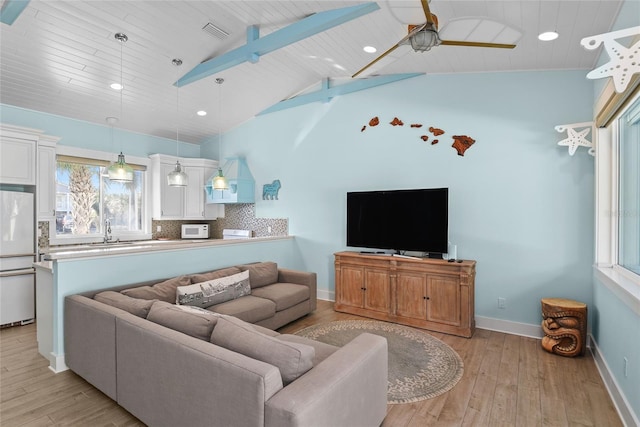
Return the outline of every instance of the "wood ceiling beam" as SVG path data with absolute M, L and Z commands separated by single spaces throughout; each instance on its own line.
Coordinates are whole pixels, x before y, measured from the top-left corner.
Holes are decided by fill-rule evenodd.
M 247 27 L 247 44 L 237 48 L 199 64 L 173 84 L 180 87 L 194 82 L 206 77 L 248 61 L 253 63 L 257 62 L 259 57 L 349 21 L 379 9 L 377 3 L 372 2 L 363 4 L 316 13 L 301 20 L 260 38 L 256 26 Z
M 371 88 L 422 75 L 425 73 L 408 73 L 404 74 L 395 74 L 372 77 L 352 80 L 347 83 L 331 87 L 328 79 L 324 79 L 321 83 L 321 88 L 317 91 L 296 96 L 279 102 L 264 110 L 257 114 L 258 116 L 295 107 L 314 102 L 328 102 L 336 96 L 347 94 Z

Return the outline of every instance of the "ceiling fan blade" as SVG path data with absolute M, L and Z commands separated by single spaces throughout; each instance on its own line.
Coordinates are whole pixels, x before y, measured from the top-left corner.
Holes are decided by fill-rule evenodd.
M 432 16 L 428 2 L 428 0 L 421 0 L 423 10 L 425 14 L 427 24 L 431 27 L 434 26 L 435 23 Z
M 353 73 L 352 78 L 356 77 L 364 71 L 392 52 L 396 49 L 402 44 L 398 43 L 389 49 L 372 61 L 358 71 L 354 74 Z
M 417 26 L 413 29 L 395 45 L 390 48 L 368 64 L 352 75 L 352 78 L 355 78 L 365 70 L 383 58 L 403 44 L 411 37 L 415 34 L 424 29 L 428 24 L 422 24 L 424 25 Z
M 509 44 L 493 43 L 481 42 L 461 41 L 445 40 L 441 40 L 441 45 L 461 46 L 476 47 L 500 48 L 511 49 L 516 48 L 516 44 Z

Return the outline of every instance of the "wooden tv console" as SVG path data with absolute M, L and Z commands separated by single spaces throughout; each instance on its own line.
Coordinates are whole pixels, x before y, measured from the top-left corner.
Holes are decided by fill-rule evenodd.
M 451 262 L 440 259 L 419 259 L 350 252 L 335 253 L 335 310 L 347 313 L 470 338 L 475 330 L 474 307 L 474 299 L 475 261 Z

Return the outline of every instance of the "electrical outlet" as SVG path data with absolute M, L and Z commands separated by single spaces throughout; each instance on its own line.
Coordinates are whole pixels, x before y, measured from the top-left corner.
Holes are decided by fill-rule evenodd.
M 624 357 L 623 360 L 623 371 L 625 379 L 627 376 L 628 378 L 628 361 L 627 357 Z
M 500 297 L 498 297 L 498 308 L 503 309 L 507 308 L 506 307 L 506 298 Z
M 157 225 L 156 232 L 161 232 L 162 227 L 160 226 L 162 225 Z

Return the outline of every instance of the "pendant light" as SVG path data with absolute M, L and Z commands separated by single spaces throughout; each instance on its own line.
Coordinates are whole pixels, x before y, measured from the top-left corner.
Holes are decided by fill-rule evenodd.
M 169 186 L 176 187 L 184 187 L 188 185 L 188 175 L 182 171 L 182 168 L 179 162 L 179 86 L 176 85 L 176 147 L 177 145 L 176 153 L 177 157 L 175 169 L 167 175 L 167 181 Z M 182 66 L 182 59 L 173 59 L 172 64 L 177 67 Z M 178 75 L 177 68 L 176 69 L 176 82 Z
M 121 151 L 115 164 L 111 164 L 108 169 L 108 176 L 111 181 L 126 182 L 133 182 L 133 170 L 130 166 L 126 164 L 124 155 Z M 120 93 L 120 115 L 122 118 L 123 106 L 123 92 L 124 88 L 123 83 L 123 44 L 129 39 L 124 33 L 116 33 L 115 38 L 121 43 L 120 48 L 120 86 L 121 84 Z
M 221 123 L 218 128 L 218 140 L 219 162 L 218 175 L 212 179 L 212 183 L 213 189 L 218 190 L 224 190 L 229 188 L 227 180 L 224 176 L 221 166 L 221 146 L 222 140 L 220 128 L 222 124 L 222 84 L 225 80 L 222 78 L 216 78 L 215 82 L 219 85 L 219 118 Z

